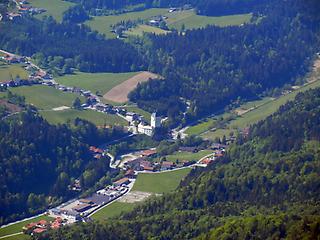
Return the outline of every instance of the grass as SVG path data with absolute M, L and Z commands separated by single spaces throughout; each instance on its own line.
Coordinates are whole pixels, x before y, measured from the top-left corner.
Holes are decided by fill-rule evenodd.
M 48 221 L 53 220 L 53 218 L 46 216 L 43 215 L 41 216 L 17 223 L 6 227 L 0 228 L 0 237 L 2 237 L 8 235 L 17 233 L 22 232 L 22 227 L 31 222 L 36 222 L 43 219 L 48 220 Z
M 160 173 L 140 173 L 137 178 L 137 179 L 133 187 L 132 191 L 138 191 L 154 193 L 167 193 L 175 190 L 178 186 L 180 182 L 191 170 L 190 168 L 184 168 L 186 169 L 182 169 L 168 172 Z
M 140 72 L 117 73 L 84 73 L 78 72 L 72 75 L 67 75 L 54 79 L 59 83 L 67 86 L 78 87 L 87 90 L 89 90 L 94 93 L 98 91 L 103 95 L 114 87 L 139 73 Z
M 151 8 L 146 10 L 127 13 L 117 15 L 103 16 L 94 17 L 94 18 L 86 22 L 86 24 L 94 30 L 98 31 L 99 33 L 104 34 L 109 38 L 115 38 L 116 36 L 115 34 L 111 32 L 112 28 L 111 29 L 111 25 L 118 23 L 122 21 L 132 20 L 136 20 L 140 19 L 145 20 L 149 19 L 154 16 L 161 15 L 167 13 L 167 9 L 163 8 Z
M 28 77 L 28 72 L 19 64 L 13 64 L 9 65 L 7 64 L 2 64 L 0 61 L 0 81 L 4 81 L 8 80 L 15 79 L 16 76 L 20 76 L 21 79 L 27 79 Z
M 55 21 L 61 22 L 63 17 L 63 14 L 66 10 L 75 5 L 76 4 L 67 1 L 57 0 L 29 0 L 30 5 L 31 5 L 34 7 L 43 8 L 47 10 L 47 11 L 38 15 L 36 15 L 36 17 L 41 19 L 44 16 L 51 16 L 57 20 Z
M 5 237 L 1 239 L 8 240 L 31 240 L 31 236 L 30 235 L 22 234 L 18 234 L 20 235 L 9 236 L 11 237 Z
M 72 103 L 77 96 L 82 100 L 84 101 L 84 97 L 81 97 L 77 95 L 70 93 L 63 92 L 52 87 L 40 85 L 35 85 L 31 86 L 27 86 L 12 88 L 9 89 L 14 93 L 25 97 L 28 104 L 31 104 L 40 109 L 46 109 L 46 110 L 62 106 L 72 106 Z
M 209 150 L 203 150 L 196 153 L 184 152 L 177 152 L 173 154 L 165 156 L 167 161 L 175 162 L 177 159 L 181 161 L 185 160 L 186 161 L 199 160 L 205 156 L 210 154 L 213 152 Z
M 67 109 L 69 110 L 57 111 L 41 111 L 40 113 L 49 123 L 54 124 L 61 124 L 69 122 L 67 121 L 73 122 L 75 118 L 79 118 L 84 119 L 93 123 L 98 126 L 111 125 L 119 125 L 123 126 L 127 125 L 127 122 L 123 119 L 116 115 L 108 114 L 106 114 L 91 110 L 83 110 L 81 111 L 73 109 Z
M 93 219 L 96 220 L 104 220 L 117 217 L 118 216 L 122 213 L 131 211 L 136 205 L 135 203 L 127 203 L 116 201 L 113 202 L 107 206 L 101 209 L 93 215 L 92 216 Z
M 125 34 L 130 35 L 143 36 L 144 33 L 149 33 L 162 34 L 166 34 L 170 32 L 171 31 L 168 31 L 155 27 L 143 24 L 141 24 L 136 27 L 129 30 L 125 32 Z
M 127 111 L 136 113 L 144 117 L 145 120 L 149 123 L 150 123 L 151 117 L 151 113 L 148 112 L 143 110 L 144 109 L 141 109 L 137 107 L 132 106 L 128 106 L 123 108 L 127 110 Z
M 186 10 L 184 11 L 178 11 L 171 13 L 165 14 L 168 18 L 166 21 L 169 28 L 178 29 L 176 30 L 181 30 L 182 25 L 185 25 L 185 29 L 190 29 L 206 27 L 208 25 L 215 25 L 223 27 L 225 26 L 238 25 L 249 22 L 253 14 L 248 14 L 230 15 L 218 17 L 211 17 L 198 15 L 192 10 Z
M 262 120 L 276 112 L 280 106 L 295 98 L 295 97 L 299 92 L 303 92 L 313 88 L 320 87 L 320 80 L 303 86 L 300 88 L 288 94 L 273 100 L 269 98 L 268 100 L 265 99 L 260 101 L 265 101 L 260 106 L 255 109 L 244 114 L 229 122 L 226 128 L 222 129 L 218 129 L 215 131 L 209 131 L 201 135 L 203 138 L 210 139 L 214 139 L 217 137 L 223 137 L 223 135 L 228 136 L 230 133 L 242 128 L 246 127 L 258 122 L 258 121 Z

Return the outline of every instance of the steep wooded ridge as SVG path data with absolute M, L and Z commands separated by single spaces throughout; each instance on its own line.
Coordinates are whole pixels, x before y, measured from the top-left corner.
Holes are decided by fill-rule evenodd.
M 81 120 L 76 120 L 75 125 L 72 129 L 66 125 L 53 126 L 49 124 L 35 113 L 28 111 L 11 120 L 0 120 L 0 200 L 1 224 L 45 210 L 49 205 L 58 203 L 62 200 L 72 196 L 72 193 L 68 189 L 68 185 L 72 183 L 72 179 L 80 178 L 83 185 L 84 189 L 91 187 L 103 176 L 109 171 L 109 158 L 103 158 L 99 160 L 94 160 L 89 150 L 89 144 L 96 144 L 110 140 L 114 137 L 119 137 L 121 133 L 114 131 L 103 131 L 99 130 L 91 123 Z
M 320 192 L 320 134 L 320 88 L 297 95 L 295 100 L 280 108 L 275 114 L 253 126 L 250 130 L 251 134 L 247 139 L 241 139 L 229 149 L 227 156 L 203 170 L 194 170 L 174 193 L 153 199 L 136 208 L 132 212 L 122 216 L 121 220 L 113 220 L 103 224 L 93 223 L 86 225 L 81 224 L 50 233 L 42 239 L 176 239 L 190 239 L 194 238 L 205 239 L 317 239 L 320 235 L 320 214 L 319 210 Z M 280 139 L 285 145 L 274 144 L 273 139 Z
M 315 54 L 319 49 L 320 20 L 317 13 L 320 9 L 320 3 L 314 0 L 308 1 L 287 0 L 289 1 L 272 1 L 264 6 L 265 8 L 254 13 L 256 24 L 247 24 L 242 26 L 221 28 L 213 26 L 198 30 L 188 31 L 184 34 L 176 33 L 165 35 L 154 35 L 150 36 L 151 43 L 145 45 L 143 52 L 149 63 L 149 70 L 160 74 L 166 78 L 164 81 L 152 81 L 140 85 L 130 96 L 130 100 L 137 102 L 139 106 L 150 111 L 156 109 L 161 113 L 169 115 L 170 119 L 175 119 L 176 123 L 183 118 L 182 111 L 184 111 L 183 104 L 179 107 L 182 98 L 190 101 L 191 105 L 185 117 L 185 121 L 220 110 L 233 101 L 240 99 L 250 99 L 255 98 L 260 94 L 268 92 L 276 87 L 281 87 L 287 84 L 301 83 L 301 78 L 307 71 Z M 176 106 L 173 111 L 170 106 Z

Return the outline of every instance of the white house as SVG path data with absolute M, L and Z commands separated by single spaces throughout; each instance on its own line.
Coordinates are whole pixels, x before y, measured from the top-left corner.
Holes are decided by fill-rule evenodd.
M 156 128 L 161 127 L 161 117 L 158 117 L 156 113 L 153 113 L 151 116 L 151 126 L 152 128 Z

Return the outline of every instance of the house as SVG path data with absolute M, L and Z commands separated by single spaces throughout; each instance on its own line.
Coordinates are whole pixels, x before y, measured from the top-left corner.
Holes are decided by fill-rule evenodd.
M 155 167 L 153 166 L 145 166 L 142 168 L 146 171 L 153 171 L 151 172 L 155 171 Z
M 138 117 L 136 113 L 131 112 L 127 112 L 125 118 L 126 118 L 128 122 L 132 122 L 138 119 L 136 118 Z
M 130 179 L 132 179 L 136 178 L 135 171 L 132 169 L 130 169 L 126 171 L 125 176 L 126 177 Z
M 21 17 L 21 14 L 15 13 L 9 13 L 8 16 L 9 20 L 13 21 Z
M 114 186 L 117 186 L 115 187 L 119 186 L 128 185 L 130 182 L 129 178 L 125 177 L 126 178 L 123 178 L 115 182 L 114 181 Z
M 48 222 L 45 220 L 40 220 L 39 222 L 38 220 L 37 227 L 40 228 L 46 228 L 48 226 Z
M 40 234 L 48 230 L 44 228 L 36 228 L 32 231 L 32 235 L 35 234 Z
M 171 8 L 167 11 L 170 13 L 174 12 L 178 9 L 174 8 Z
M 104 151 L 101 149 L 94 146 L 90 146 L 89 150 L 94 153 L 98 154 L 102 154 Z
M 92 200 L 83 198 L 81 199 L 79 199 L 80 204 L 81 203 L 90 204 L 94 204 L 94 202 Z
M 127 168 L 132 169 L 138 171 L 142 170 L 140 163 L 142 161 L 146 159 L 141 157 L 139 158 L 137 158 L 133 160 L 126 162 L 125 165 Z
M 32 231 L 36 228 L 37 224 L 38 223 L 32 222 L 26 225 L 22 228 L 23 232 L 23 233 L 27 234 L 31 234 Z
M 75 211 L 71 210 L 71 212 L 69 209 L 68 211 L 64 211 L 61 213 L 61 217 L 65 219 L 70 222 L 76 222 L 81 220 L 81 217 L 79 213 Z
M 150 136 L 152 136 L 153 132 L 153 128 L 152 127 L 141 122 L 142 123 L 139 123 L 138 127 L 137 131 L 138 129 L 138 133 L 144 134 Z
M 162 162 L 161 166 L 161 170 L 168 170 L 173 169 L 175 165 L 174 164 L 174 163 L 166 161 Z
M 80 213 L 81 212 L 83 212 L 93 207 L 93 205 L 91 204 L 83 203 L 81 204 L 80 204 L 72 208 L 72 210 L 73 210 Z
M 142 152 L 141 156 L 144 157 L 151 157 L 156 155 L 157 153 L 157 151 L 155 150 L 146 150 Z

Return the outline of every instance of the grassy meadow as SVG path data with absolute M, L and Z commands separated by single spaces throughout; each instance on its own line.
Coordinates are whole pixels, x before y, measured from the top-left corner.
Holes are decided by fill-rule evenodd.
M 282 96 L 276 99 L 264 99 L 260 100 L 260 105 L 259 101 L 254 103 L 254 104 L 258 105 L 255 109 L 235 118 L 234 120 L 229 121 L 226 127 L 221 129 L 218 129 L 214 131 L 210 131 L 204 132 L 201 136 L 206 139 L 214 139 L 217 137 L 223 137 L 223 135 L 228 136 L 231 132 L 235 132 L 237 130 L 251 125 L 258 122 L 258 121 L 262 120 L 271 115 L 278 110 L 280 106 L 295 98 L 296 95 L 300 92 L 306 91 L 313 88 L 320 87 L 320 81 L 316 81 L 305 85 L 298 89 L 288 94 Z M 253 106 L 252 103 L 247 103 L 247 106 Z
M 101 113 L 96 111 L 90 110 L 86 110 L 66 109 L 68 110 L 56 111 L 40 111 L 40 113 L 49 123 L 54 124 L 63 124 L 69 122 L 73 122 L 75 118 L 79 118 L 84 119 L 93 123 L 97 126 L 112 125 L 118 125 L 123 126 L 127 125 L 127 122 L 123 119 L 116 115 L 110 114 Z
M 136 27 L 129 30 L 124 33 L 128 35 L 143 36 L 144 33 L 164 34 L 166 34 L 170 32 L 171 31 L 168 31 L 155 27 L 143 24 L 141 24 Z
M 47 110 L 58 107 L 65 106 L 71 107 L 73 102 L 76 97 L 79 97 L 83 102 L 85 98 L 75 94 L 63 92 L 52 87 L 41 85 L 34 85 L 32 86 L 25 86 L 13 88 L 10 88 L 10 91 L 14 93 L 25 97 L 27 103 L 33 105 L 39 109 L 43 109 Z
M 172 13 L 168 13 L 165 15 L 169 18 L 166 21 L 169 28 L 172 28 L 177 30 L 181 30 L 182 25 L 184 25 L 186 29 L 192 29 L 205 27 L 208 25 L 216 25 L 221 27 L 235 25 L 239 25 L 250 22 L 252 16 L 250 13 L 248 14 L 230 15 L 218 17 L 213 17 L 197 15 L 193 10 L 186 10 L 182 11 L 177 11 Z
M 158 173 L 139 173 L 136 181 L 132 189 L 132 191 L 138 191 L 154 193 L 167 193 L 175 190 L 178 186 L 180 182 L 191 170 L 190 168 L 184 168 L 186 169 L 182 169 L 168 172 Z
M 184 152 L 177 152 L 173 154 L 165 156 L 167 161 L 175 162 L 176 160 L 183 161 L 190 161 L 194 160 L 197 161 L 204 157 L 204 156 L 208 155 L 212 153 L 212 151 L 208 150 L 203 150 L 196 153 Z
M 103 95 L 114 87 L 134 76 L 140 72 L 115 73 L 88 73 L 76 72 L 75 74 L 62 76 L 55 79 L 57 82 L 66 86 L 77 87 L 87 90 L 89 90 L 93 93 L 96 93 L 98 91 Z
M 51 16 L 57 20 L 55 21 L 61 22 L 63 17 L 63 13 L 69 8 L 75 5 L 74 3 L 68 1 L 58 0 L 29 0 L 28 2 L 34 7 L 47 9 L 47 11 L 38 15 L 35 15 L 36 17 L 40 19 L 44 16 Z
M 9 64 L 11 65 L 5 64 L 0 62 L 0 81 L 4 81 L 8 80 L 15 79 L 16 76 L 20 76 L 21 79 L 27 79 L 28 77 L 28 72 L 19 64 Z
M 132 20 L 136 20 L 140 19 L 145 20 L 149 19 L 154 16 L 161 15 L 167 13 L 167 9 L 163 8 L 152 8 L 142 11 L 131 12 L 117 15 L 101 16 L 95 17 L 85 23 L 94 30 L 95 30 L 102 34 L 105 34 L 107 38 L 115 38 L 116 36 L 115 34 L 111 32 L 112 28 L 111 29 L 111 25 L 118 23 L 122 21 Z
M 53 218 L 43 215 L 24 221 L 14 224 L 1 228 L 0 229 L 0 237 L 2 237 L 8 235 L 17 233 L 22 232 L 22 227 L 29 223 L 34 222 L 36 222 L 40 220 L 44 219 L 48 221 L 53 220 Z M 17 236 L 19 236 L 18 234 Z M 6 237 L 5 239 L 7 239 Z
M 101 209 L 97 212 L 91 216 L 94 220 L 104 220 L 116 217 L 120 215 L 121 213 L 128 212 L 132 210 L 136 204 L 134 203 L 127 203 L 116 201 L 113 202 L 107 206 Z

